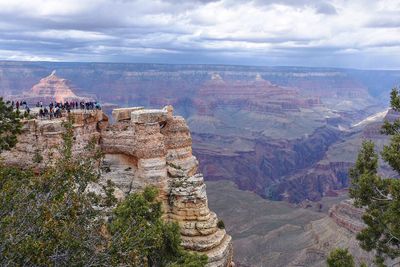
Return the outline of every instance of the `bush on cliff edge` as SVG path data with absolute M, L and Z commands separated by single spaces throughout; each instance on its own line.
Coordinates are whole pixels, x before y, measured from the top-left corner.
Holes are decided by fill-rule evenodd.
M 17 142 L 17 135 L 20 133 L 21 129 L 20 116 L 19 111 L 15 112 L 11 104 L 8 101 L 7 103 L 2 100 L 4 99 L 0 97 L 0 154 L 4 150 L 8 150 L 15 146 Z

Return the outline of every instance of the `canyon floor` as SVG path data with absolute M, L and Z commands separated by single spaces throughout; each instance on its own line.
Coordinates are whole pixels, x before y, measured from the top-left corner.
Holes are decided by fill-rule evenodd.
M 337 226 L 328 215 L 328 211 L 331 206 L 348 198 L 345 192 L 336 197 L 324 197 L 319 203 L 310 203 L 308 208 L 298 207 L 282 201 L 272 201 L 264 199 L 252 192 L 239 190 L 233 182 L 225 181 L 210 182 L 206 184 L 210 207 L 217 212 L 224 221 L 227 228 L 227 232 L 231 234 L 233 238 L 235 261 L 239 266 L 275 266 L 325 266 L 326 253 L 334 246 L 342 244 L 352 247 L 355 243 L 354 235 L 345 229 Z M 318 240 L 324 248 L 317 247 Z M 333 234 L 337 237 L 332 238 Z

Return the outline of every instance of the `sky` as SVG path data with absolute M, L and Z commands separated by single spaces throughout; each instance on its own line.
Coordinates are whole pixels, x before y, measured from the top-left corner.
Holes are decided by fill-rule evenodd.
M 0 60 L 111 62 L 133 62 L 185 64 L 223 64 L 285 66 L 337 67 L 370 69 L 400 69 L 400 0 L 272 0 L 185 0 L 181 1 L 163 0 L 0 0 Z

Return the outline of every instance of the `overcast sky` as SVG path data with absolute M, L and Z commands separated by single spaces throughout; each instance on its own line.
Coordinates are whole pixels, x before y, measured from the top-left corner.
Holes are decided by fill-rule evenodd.
M 244 0 L 184 0 L 180 1 L 166 0 L 17 0 L 0 0 L 0 59 L 7 60 L 95 61 L 112 62 L 199 63 L 262 65 L 334 66 L 340 67 L 400 69 L 400 0 L 265 0 L 248 1 Z

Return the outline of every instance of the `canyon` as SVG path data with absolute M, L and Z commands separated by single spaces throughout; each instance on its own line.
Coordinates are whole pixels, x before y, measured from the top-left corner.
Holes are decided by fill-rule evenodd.
M 30 62 L 0 62 L 0 95 L 13 100 L 36 99 L 51 83 L 58 86 L 50 94 L 64 96 L 71 92 L 77 96 L 101 101 L 104 113 L 95 116 L 77 115 L 77 132 L 79 146 L 95 135 L 98 144 L 106 154 L 103 173 L 104 181 L 111 178 L 117 186 L 117 196 L 122 198 L 150 183 L 159 187 L 167 219 L 180 222 L 185 248 L 206 253 L 217 266 L 227 265 L 232 257 L 232 244 L 234 251 L 234 261 L 239 266 L 322 266 L 330 250 L 336 247 L 348 247 L 358 262 L 372 262 L 372 255 L 359 249 L 355 235 L 362 227 L 359 210 L 352 208 L 345 190 L 349 185 L 348 170 L 353 164 L 363 140 L 372 139 L 380 151 L 389 139 L 379 133 L 382 121 L 397 118 L 397 114 L 387 108 L 390 89 L 400 82 L 400 72 L 324 68 L 228 66 L 218 65 L 181 65 Z M 39 122 L 27 122 L 25 129 L 34 133 L 13 151 L 2 155 L 10 164 L 29 163 L 39 149 L 47 154 L 50 147 L 59 144 L 60 124 Z M 229 234 L 216 226 L 217 218 L 208 205 L 224 220 Z M 379 171 L 385 175 L 393 175 L 392 169 L 383 164 Z M 197 167 L 207 181 L 207 195 L 202 175 L 197 174 Z M 99 186 L 93 185 L 92 190 L 100 190 Z M 162 110 L 153 110 L 163 106 L 169 107 Z
M 232 180 L 242 189 L 255 192 L 264 198 L 294 202 L 301 202 L 305 200 L 316 200 L 335 191 L 348 186 L 347 170 L 355 160 L 357 138 L 364 138 L 361 127 L 352 127 L 363 119 L 387 108 L 389 90 L 400 81 L 400 73 L 396 71 L 378 71 L 325 68 L 270 67 L 208 65 L 172 65 L 150 64 L 24 62 L 4 62 L 0 63 L 0 94 L 4 96 L 18 96 L 29 91 L 53 70 L 57 70 L 57 76 L 68 81 L 67 87 L 73 88 L 74 94 L 100 101 L 105 112 L 110 116 L 112 108 L 132 106 L 158 107 L 173 104 L 176 113 L 186 118 L 192 134 L 194 155 L 200 159 L 200 170 L 210 180 Z M 341 160 L 334 155 L 340 155 L 340 149 L 345 146 L 343 142 L 349 139 L 355 144 L 343 155 L 347 160 Z

